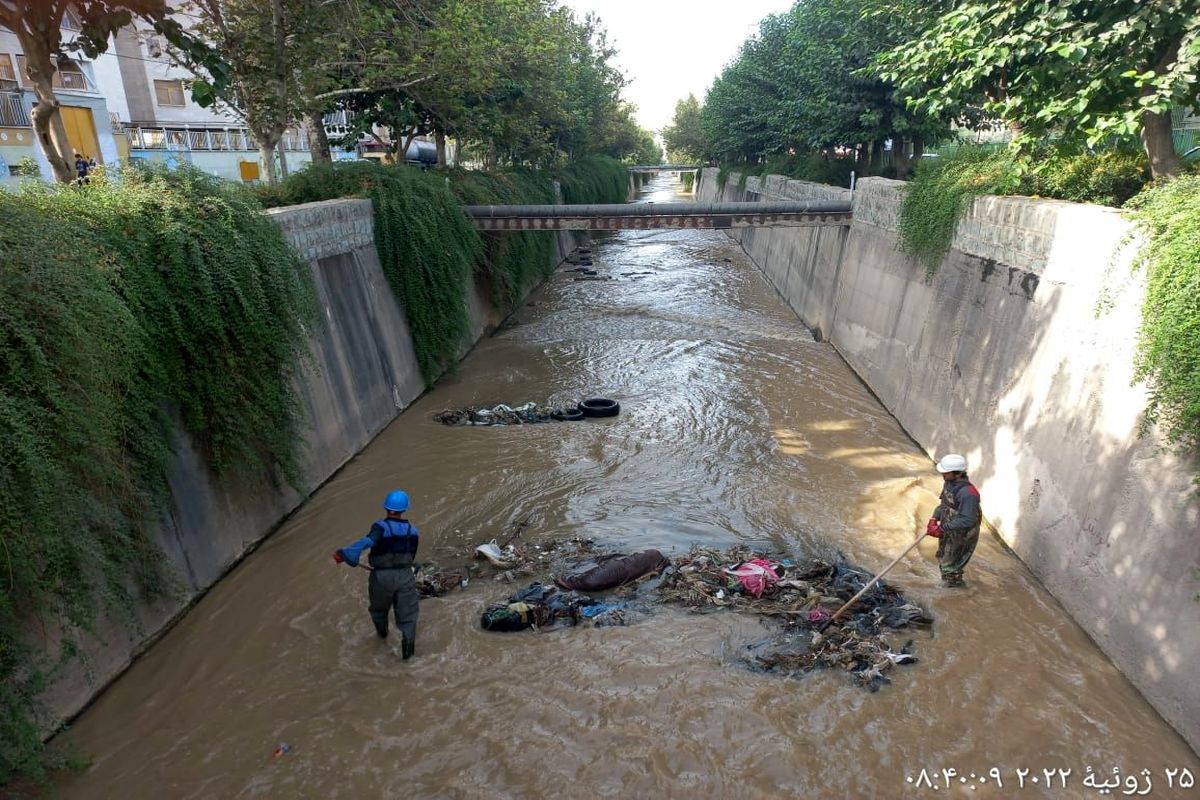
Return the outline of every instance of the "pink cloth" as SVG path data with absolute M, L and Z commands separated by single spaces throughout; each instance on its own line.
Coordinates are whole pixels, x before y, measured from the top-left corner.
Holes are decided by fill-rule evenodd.
M 726 571 L 737 577 L 745 589 L 756 598 L 761 597 L 765 590 L 779 580 L 779 576 L 774 569 L 772 563 L 764 559 L 756 559 L 742 564 L 736 569 Z
M 807 615 L 808 622 L 813 623 L 819 623 L 824 622 L 832 618 L 832 613 L 824 608 L 819 607 L 810 610 Z

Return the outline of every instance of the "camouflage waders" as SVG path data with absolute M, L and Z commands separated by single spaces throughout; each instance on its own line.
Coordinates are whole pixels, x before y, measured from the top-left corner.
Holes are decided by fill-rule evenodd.
M 979 492 L 970 482 L 965 472 L 960 474 L 956 479 L 945 483 L 940 498 L 940 502 L 932 517 L 941 523 L 942 532 L 937 553 L 943 582 L 949 586 L 963 586 L 963 570 L 971 558 L 977 545 L 982 519 Z
M 943 581 L 950 585 L 961 585 L 963 581 L 963 570 L 971 558 L 978 542 L 980 528 L 977 526 L 967 531 L 956 530 L 944 532 L 939 542 L 937 554 Z

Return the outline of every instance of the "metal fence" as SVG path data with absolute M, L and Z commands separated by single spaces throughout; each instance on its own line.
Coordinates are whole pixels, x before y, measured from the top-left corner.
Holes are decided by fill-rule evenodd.
M 125 128 L 132 148 L 139 149 L 185 151 L 252 151 L 258 149 L 258 144 L 247 129 L 234 128 L 230 129 L 180 128 L 135 125 Z M 307 151 L 309 147 L 307 133 L 303 130 L 292 129 L 286 132 L 280 141 L 279 148 L 288 151 Z
M 25 108 L 20 93 L 0 92 L 0 126 L 11 127 L 31 127 L 31 121 Z

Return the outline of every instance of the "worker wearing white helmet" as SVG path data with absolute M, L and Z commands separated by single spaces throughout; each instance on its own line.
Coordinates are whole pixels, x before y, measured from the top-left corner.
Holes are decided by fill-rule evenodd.
M 943 477 L 944 485 L 939 504 L 927 525 L 926 533 L 939 539 L 937 554 L 944 585 L 952 587 L 964 587 L 963 570 L 971 558 L 978 541 L 982 516 L 979 491 L 969 480 L 967 472 L 967 460 L 960 454 L 948 454 L 941 458 L 936 467 Z

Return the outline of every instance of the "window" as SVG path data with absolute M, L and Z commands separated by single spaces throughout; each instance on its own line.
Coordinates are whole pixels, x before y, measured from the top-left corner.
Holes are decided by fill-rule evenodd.
M 66 30 L 75 31 L 80 31 L 82 27 L 79 15 L 74 9 L 68 6 L 64 11 L 61 23 L 61 27 Z
M 181 80 L 155 80 L 154 82 L 157 102 L 159 106 L 185 106 L 185 101 L 183 88 Z
M 60 59 L 52 80 L 52 86 L 57 89 L 80 90 L 86 91 L 88 87 L 86 78 L 79 64 L 69 59 Z M 26 68 L 26 59 L 24 55 L 17 55 L 18 79 L 23 85 L 29 85 L 25 76 Z
M 16 81 L 17 79 L 11 55 L 4 53 L 0 53 L 0 81 Z

